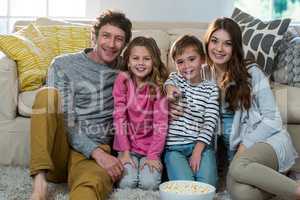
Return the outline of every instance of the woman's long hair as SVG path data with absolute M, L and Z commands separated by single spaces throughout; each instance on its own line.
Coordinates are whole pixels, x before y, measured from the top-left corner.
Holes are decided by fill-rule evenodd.
M 242 43 L 242 34 L 240 28 L 236 22 L 229 18 L 224 17 L 222 18 L 218 18 L 213 22 L 211 23 L 205 36 L 205 48 L 208 55 L 208 46 L 211 39 L 212 34 L 216 31 L 221 29 L 226 31 L 230 35 L 232 46 L 232 56 L 228 62 L 226 67 L 224 76 L 221 82 L 221 87 L 225 89 L 225 100 L 229 105 L 228 109 L 231 111 L 235 111 L 238 109 L 244 109 L 248 110 L 251 105 L 251 88 L 250 81 L 251 77 L 247 70 L 246 66 L 249 62 L 244 60 L 244 53 Z M 207 64 L 213 67 L 214 64 L 211 59 L 207 55 Z

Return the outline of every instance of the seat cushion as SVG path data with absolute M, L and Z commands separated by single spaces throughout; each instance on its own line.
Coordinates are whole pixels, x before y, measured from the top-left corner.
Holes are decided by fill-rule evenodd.
M 293 124 L 300 124 L 300 102 L 298 98 L 299 98 L 300 94 L 300 88 L 296 87 L 286 86 L 288 85 L 277 84 L 273 84 L 272 87 L 273 92 L 283 121 L 284 123 Z

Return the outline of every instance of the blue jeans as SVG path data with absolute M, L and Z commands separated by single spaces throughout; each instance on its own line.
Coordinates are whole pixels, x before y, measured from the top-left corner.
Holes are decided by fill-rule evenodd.
M 192 170 L 189 164 L 189 160 L 192 154 L 195 144 L 193 143 L 191 144 L 166 146 L 165 151 L 164 161 L 168 176 L 169 180 L 191 180 L 204 182 L 212 185 L 216 187 L 217 179 L 217 168 L 216 163 L 215 152 L 212 146 L 208 146 L 203 150 L 201 158 L 199 170 L 195 174 Z
M 232 129 L 233 117 L 234 116 L 229 116 L 231 117 L 222 117 L 223 133 L 221 136 L 222 139 L 225 145 L 226 149 L 226 153 L 228 161 L 232 161 L 233 158 L 236 152 L 235 150 L 230 150 L 230 137 Z
M 123 177 L 122 178 L 119 182 L 119 187 L 123 189 L 126 188 L 138 188 L 146 190 L 157 190 L 159 185 L 161 182 L 161 172 L 154 170 L 155 171 L 151 172 L 149 167 L 146 164 L 142 170 L 141 167 L 145 161 L 146 157 L 133 153 L 131 153 L 131 156 L 137 168 L 135 168 L 130 164 L 125 164 L 124 167 Z

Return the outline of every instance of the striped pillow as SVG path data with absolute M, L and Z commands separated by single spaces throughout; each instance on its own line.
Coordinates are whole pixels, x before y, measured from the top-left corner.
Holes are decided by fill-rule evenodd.
M 79 51 L 91 46 L 91 26 L 80 26 L 58 25 L 51 25 L 49 26 L 38 26 L 38 28 L 41 32 L 48 40 L 54 51 L 56 55 L 59 55 L 67 53 L 71 53 Z

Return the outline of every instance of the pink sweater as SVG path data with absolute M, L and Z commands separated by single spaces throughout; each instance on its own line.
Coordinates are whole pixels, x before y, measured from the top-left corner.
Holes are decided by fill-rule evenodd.
M 122 152 L 127 150 L 136 153 L 147 156 L 147 158 L 152 160 L 159 159 L 164 147 L 168 126 L 168 106 L 167 99 L 158 92 L 155 97 L 150 98 L 150 88 L 148 84 L 138 89 L 133 81 L 127 73 L 121 72 L 117 77 L 115 81 L 113 90 L 114 102 L 114 118 L 115 134 L 113 148 L 118 151 Z

